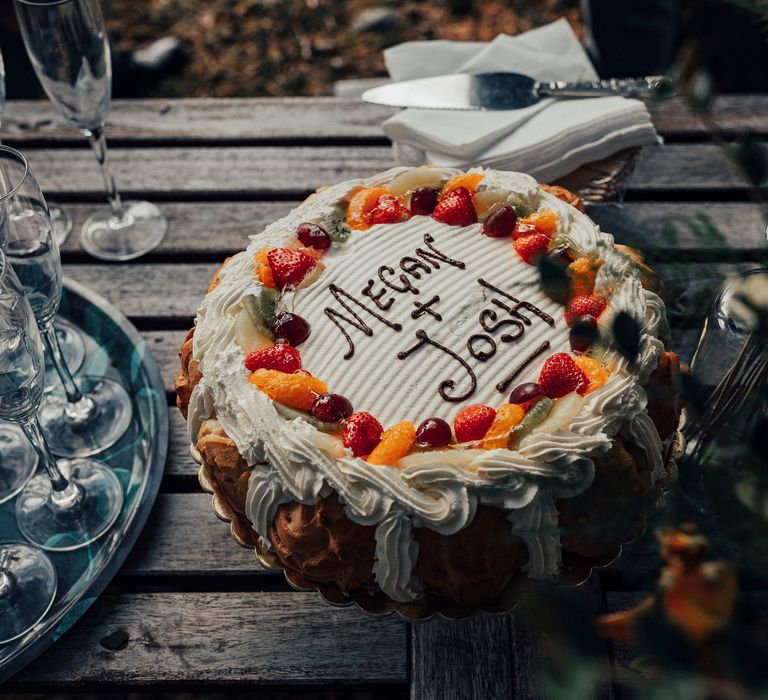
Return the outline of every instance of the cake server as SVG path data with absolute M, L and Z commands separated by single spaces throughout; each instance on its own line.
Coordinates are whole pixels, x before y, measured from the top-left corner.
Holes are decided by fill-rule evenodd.
M 459 73 L 393 83 L 369 89 L 361 96 L 364 101 L 390 106 L 441 109 L 476 110 L 511 110 L 529 107 L 545 97 L 583 98 L 617 95 L 627 97 L 647 97 L 660 94 L 662 88 L 665 93 L 671 84 L 667 76 L 650 76 L 638 78 L 609 79 L 584 82 L 538 81 L 526 75 L 509 72 L 485 72 L 470 74 Z

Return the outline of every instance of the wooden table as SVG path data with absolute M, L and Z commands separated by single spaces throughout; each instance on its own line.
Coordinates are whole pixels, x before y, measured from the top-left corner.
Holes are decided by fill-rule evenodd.
M 312 697 L 533 698 L 542 696 L 534 675 L 539 658 L 527 632 L 515 617 L 477 617 L 468 622 L 408 624 L 394 617 L 371 618 L 354 608 L 331 608 L 313 594 L 291 591 L 280 576 L 258 570 L 251 552 L 238 548 L 210 510 L 210 497 L 200 491 L 181 415 L 171 409 L 171 444 L 162 487 L 151 521 L 131 556 L 106 593 L 60 641 L 0 690 L 7 692 L 170 690 L 220 691 L 257 686 L 270 697 L 286 698 L 305 693 Z M 90 259 L 80 249 L 77 230 L 95 204 L 104 200 L 95 162 L 84 141 L 56 117 L 46 102 L 10 102 L 3 125 L 3 140 L 24 150 L 50 199 L 66 205 L 75 218 L 75 231 L 63 248 L 65 274 L 93 288 L 120 308 L 141 331 L 160 365 L 171 405 L 179 347 L 212 274 L 223 258 L 245 247 L 248 236 L 285 213 L 319 185 L 374 173 L 394 164 L 379 124 L 391 112 L 350 99 L 117 101 L 112 107 L 109 130 L 112 160 L 123 194 L 158 201 L 171 221 L 163 246 L 136 263 L 106 264 Z M 685 316 L 705 307 L 724 273 L 750 260 L 765 258 L 765 225 L 741 175 L 722 149 L 710 142 L 704 124 L 677 100 L 652 106 L 655 122 L 667 145 L 643 150 L 619 215 L 628 221 L 618 239 L 644 248 L 667 281 L 677 349 L 688 360 L 699 331 Z M 714 116 L 725 133 L 768 134 L 768 96 L 736 96 L 718 100 Z M 595 576 L 586 590 L 599 609 L 619 609 L 638 599 L 653 577 L 638 582 L 621 563 Z M 606 648 L 605 665 L 612 681 L 597 689 L 597 697 L 610 698 L 633 673 L 626 663 L 633 650 Z M 645 540 L 622 559 L 644 557 L 652 574 L 654 546 Z M 697 236 L 712 223 L 719 233 Z

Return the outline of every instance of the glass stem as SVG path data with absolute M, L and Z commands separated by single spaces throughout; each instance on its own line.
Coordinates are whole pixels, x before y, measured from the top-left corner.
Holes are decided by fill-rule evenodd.
M 96 157 L 104 183 L 110 207 L 114 216 L 119 219 L 123 218 L 124 210 L 122 200 L 118 191 L 115 178 L 109 166 L 107 145 L 103 125 L 92 130 L 86 130 L 84 132 L 88 139 Z
M 46 329 L 41 329 L 43 338 L 46 348 L 50 354 L 52 361 L 63 386 L 68 402 L 66 409 L 67 416 L 75 423 L 85 423 L 92 417 L 95 407 L 93 400 L 82 393 L 75 382 L 63 356 L 53 322 L 51 322 Z
M 82 495 L 79 487 L 74 483 L 66 479 L 60 470 L 57 463 L 46 442 L 36 416 L 33 414 L 30 418 L 20 421 L 19 425 L 37 452 L 50 480 L 52 489 L 51 494 L 51 503 L 63 510 L 72 508 L 80 502 Z

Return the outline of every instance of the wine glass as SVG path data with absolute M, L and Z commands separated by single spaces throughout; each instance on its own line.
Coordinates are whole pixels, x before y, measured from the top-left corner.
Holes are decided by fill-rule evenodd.
M 26 48 L 36 73 L 46 93 L 65 118 L 89 140 L 101 170 L 110 208 L 96 212 L 85 222 L 81 234 L 82 247 L 91 255 L 104 260 L 121 261 L 137 258 L 156 247 L 164 238 L 167 228 L 167 219 L 154 204 L 144 201 L 123 203 L 109 166 L 104 128 L 111 95 L 111 63 L 107 34 L 98 0 L 13 0 Z
M 49 209 L 53 224 L 55 237 L 59 246 L 63 245 L 67 238 L 73 227 L 73 222 L 71 217 L 67 211 L 49 201 Z M 5 91 L 5 73 L 2 53 L 0 50 L 0 126 L 2 123 L 2 119 L 5 103 L 6 92 Z
M 0 175 L 5 181 L 18 183 L 5 203 L 3 212 L 7 241 L 6 254 L 27 294 L 45 344 L 63 386 L 47 391 L 40 407 L 39 417 L 51 450 L 56 454 L 72 457 L 93 455 L 111 446 L 124 435 L 131 423 L 133 411 L 131 398 L 121 384 L 105 377 L 81 375 L 74 379 L 64 359 L 54 327 L 54 319 L 61 300 L 62 274 L 58 248 L 52 235 L 50 221 L 43 196 L 23 155 L 10 147 L 0 145 Z
M 123 501 L 122 487 L 114 472 L 105 464 L 96 460 L 81 458 L 56 460 L 47 443 L 36 415 L 43 395 L 44 383 L 43 378 L 44 368 L 42 338 L 30 302 L 6 257 L 0 252 L 0 419 L 15 421 L 19 425 L 35 448 L 45 471 L 33 476 L 18 496 L 16 502 L 16 522 L 24 537 L 43 548 L 55 551 L 68 551 L 86 546 L 106 532 L 119 516 Z
M 29 545 L 20 543 L 0 544 L 0 644 L 7 643 L 24 635 L 39 621 L 46 615 L 54 600 L 57 587 L 57 578 L 55 570 L 50 560 L 44 553 Z

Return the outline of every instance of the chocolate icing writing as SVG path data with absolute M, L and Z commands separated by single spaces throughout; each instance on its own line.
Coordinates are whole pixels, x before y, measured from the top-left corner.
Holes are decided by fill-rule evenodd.
M 525 328 L 523 322 L 517 318 L 497 320 L 499 315 L 492 309 L 483 309 L 479 316 L 479 322 L 482 328 L 488 333 L 492 333 L 508 325 L 512 325 L 516 328 L 514 334 L 505 334 L 500 337 L 505 342 L 510 342 L 517 339 L 523 335 Z M 509 310 L 505 305 L 505 309 Z
M 443 262 L 461 269 L 466 267 L 465 263 L 450 257 L 436 249 L 432 244 L 435 238 L 430 234 L 425 234 L 423 240 L 429 251 L 426 251 L 421 248 L 416 249 L 415 254 L 430 263 L 436 270 L 440 267 L 439 262 Z
M 495 355 L 497 348 L 496 342 L 489 335 L 483 334 L 474 334 L 467 340 L 467 347 L 470 354 L 477 359 L 481 361 L 486 361 Z M 487 344 L 489 348 L 488 350 L 479 350 L 474 347 L 479 342 L 483 342 Z
M 343 321 L 368 336 L 373 336 L 373 331 L 362 318 L 342 297 L 344 297 L 375 318 L 396 331 L 402 331 L 402 325 L 388 320 L 345 291 L 332 283 L 328 288 L 333 297 L 352 315 L 352 319 L 329 306 L 324 309 L 324 313 L 341 332 L 348 343 L 348 350 L 343 359 L 350 359 L 354 354 L 355 349 L 354 344 L 347 330 L 342 325 Z
M 388 310 L 394 302 L 394 296 L 382 302 L 382 298 L 386 293 L 386 289 L 380 289 L 374 294 L 372 290 L 374 283 L 374 279 L 369 279 L 366 287 L 362 290 L 362 294 L 370 298 L 380 310 Z
M 457 361 L 466 371 L 470 379 L 470 388 L 462 394 L 455 396 L 448 395 L 448 391 L 456 389 L 456 382 L 451 379 L 445 380 L 440 383 L 438 390 L 439 394 L 444 400 L 452 402 L 459 402 L 463 401 L 473 394 L 477 387 L 477 381 L 475 373 L 466 361 L 451 350 L 431 339 L 424 330 L 418 329 L 415 334 L 419 340 L 416 344 L 404 351 L 400 351 L 397 355 L 398 359 L 403 360 L 413 353 L 417 351 L 428 344 L 444 352 Z
M 413 303 L 416 308 L 411 313 L 411 318 L 417 319 L 426 313 L 430 314 L 434 318 L 438 321 L 442 321 L 442 315 L 430 307 L 441 299 L 438 295 L 434 295 L 432 298 L 425 302 L 415 301 Z
M 409 291 L 414 294 L 420 294 L 419 289 L 414 286 L 409 278 L 405 274 L 401 274 L 397 277 L 402 283 L 403 287 L 399 287 L 393 284 L 391 280 L 385 279 L 382 273 L 386 272 L 390 275 L 395 275 L 395 270 L 388 266 L 381 266 L 378 270 L 378 276 L 382 283 L 391 289 L 397 292 L 402 293 Z
M 528 301 L 520 300 L 496 287 L 480 277 L 478 281 L 481 285 L 506 298 L 515 303 L 514 307 L 510 307 L 497 300 L 493 300 L 493 303 L 507 310 L 510 314 L 519 318 L 528 326 L 532 322 L 523 314 L 518 311 L 522 308 L 530 311 L 551 326 L 555 324 L 554 319 L 545 312 Z
M 500 392 L 504 392 L 518 375 L 533 361 L 550 347 L 549 341 L 544 341 L 541 345 L 528 356 L 508 377 L 497 384 L 496 389 Z
M 402 270 L 418 280 L 422 279 L 419 270 L 431 275 L 432 268 L 421 260 L 410 256 L 405 256 L 400 260 L 399 265 Z

